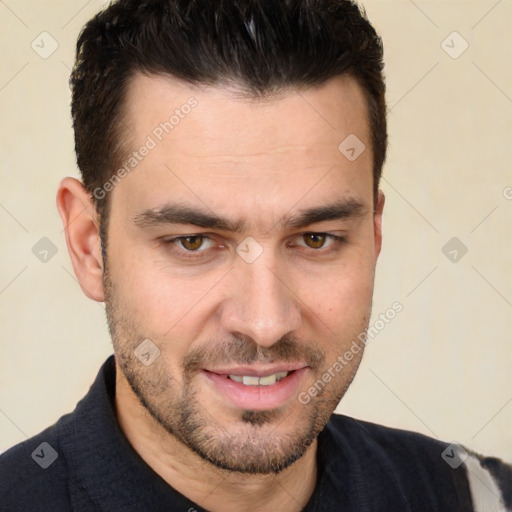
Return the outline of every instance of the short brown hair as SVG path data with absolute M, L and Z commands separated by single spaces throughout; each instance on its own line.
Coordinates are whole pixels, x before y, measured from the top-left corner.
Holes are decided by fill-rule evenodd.
M 242 90 L 257 97 L 262 97 L 284 89 L 319 85 L 336 75 L 349 74 L 357 79 L 367 98 L 372 143 L 374 196 L 376 197 L 387 147 L 387 132 L 382 43 L 364 12 L 351 0 L 119 0 L 99 13 L 86 24 L 78 39 L 75 65 L 71 75 L 72 111 L 77 161 L 84 185 L 90 193 L 101 219 L 108 218 L 108 196 L 100 199 L 92 192 L 111 178 L 127 152 L 122 115 L 123 103 L 129 81 L 136 72 L 168 75 L 192 84 L 216 85 L 227 82 L 234 83 Z

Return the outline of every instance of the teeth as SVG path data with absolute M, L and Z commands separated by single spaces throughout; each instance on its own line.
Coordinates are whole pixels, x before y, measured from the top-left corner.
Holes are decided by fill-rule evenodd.
M 249 386 L 255 386 L 259 385 L 259 381 L 260 379 L 256 376 L 243 376 L 243 384 Z
M 276 383 L 276 379 L 277 375 L 275 374 L 259 378 L 259 385 L 264 386 L 272 385 Z M 244 383 L 245 385 L 245 380 Z
M 247 376 L 229 375 L 229 378 L 234 381 L 249 386 L 267 386 L 272 385 L 286 377 L 290 372 L 279 372 L 274 374 L 263 377 L 251 376 Z

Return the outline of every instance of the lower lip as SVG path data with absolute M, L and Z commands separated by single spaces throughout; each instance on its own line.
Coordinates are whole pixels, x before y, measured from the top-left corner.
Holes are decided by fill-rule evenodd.
M 224 398 L 226 398 L 236 407 L 241 409 L 258 411 L 275 409 L 284 405 L 295 395 L 299 387 L 308 368 L 306 367 L 292 373 L 280 381 L 268 386 L 247 386 L 241 383 L 235 382 L 226 376 L 217 374 L 203 370 L 205 377 L 211 382 Z

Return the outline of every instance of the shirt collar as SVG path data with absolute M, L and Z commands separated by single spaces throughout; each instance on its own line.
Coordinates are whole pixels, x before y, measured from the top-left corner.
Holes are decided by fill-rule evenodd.
M 72 421 L 67 424 L 61 444 L 70 467 L 71 474 L 79 486 L 100 509 L 109 510 L 152 510 L 152 512 L 168 511 L 171 503 L 177 510 L 194 509 L 198 512 L 206 512 L 170 486 L 156 473 L 150 468 L 131 446 L 119 425 L 115 410 L 115 394 L 116 368 L 113 354 L 107 360 L 101 368 L 87 395 L 79 402 L 72 416 Z M 330 510 L 328 503 L 336 495 L 338 504 L 350 501 L 349 494 L 354 498 L 354 487 L 342 485 L 344 468 L 340 467 L 345 459 L 343 452 L 334 454 L 340 448 L 334 437 L 335 433 L 329 422 L 318 438 L 318 479 L 316 488 L 305 510 L 310 511 Z
M 62 441 L 61 447 L 65 452 L 71 471 L 79 486 L 86 491 L 99 508 L 106 510 L 137 510 L 168 511 L 170 503 L 180 510 L 188 510 L 191 506 L 200 511 L 196 505 L 171 487 L 145 463 L 132 447 L 119 426 L 115 411 L 115 394 L 116 370 L 114 356 L 110 356 L 103 365 L 88 394 L 78 403 L 66 436 Z

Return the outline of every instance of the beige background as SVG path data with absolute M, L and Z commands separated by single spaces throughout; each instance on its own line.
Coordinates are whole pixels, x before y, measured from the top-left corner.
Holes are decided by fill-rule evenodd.
M 370 342 L 361 369 L 338 411 L 375 422 L 410 429 L 512 460 L 512 199 L 512 4 L 510 0 L 468 1 L 373 0 L 364 2 L 370 17 L 385 41 L 388 84 L 390 147 L 383 188 L 387 195 L 383 251 L 378 266 L 374 308 L 375 319 L 398 300 L 405 309 Z M 0 223 L 1 235 L 0 296 L 0 451 L 35 434 L 72 409 L 88 389 L 101 363 L 111 352 L 103 306 L 86 299 L 74 278 L 54 200 L 58 182 L 65 175 L 77 175 L 69 110 L 70 93 L 67 83 L 78 31 L 102 4 L 98 1 L 35 1 L 5 0 L 0 3 L 2 67 L 0 71 L 1 153 Z M 470 44 L 467 50 L 455 60 L 444 51 L 441 42 L 455 30 Z M 43 30 L 51 34 L 60 47 L 44 60 L 30 46 Z M 31 248 L 44 236 L 56 245 L 58 253 L 44 264 L 35 257 Z M 455 264 L 441 250 L 455 236 L 469 249 Z M 447 41 L 452 53 L 461 50 L 463 42 L 452 35 Z

